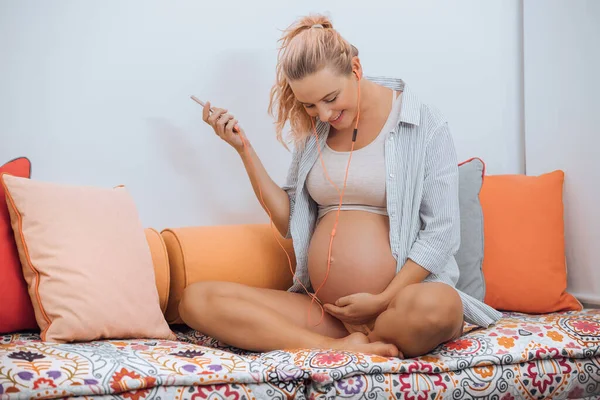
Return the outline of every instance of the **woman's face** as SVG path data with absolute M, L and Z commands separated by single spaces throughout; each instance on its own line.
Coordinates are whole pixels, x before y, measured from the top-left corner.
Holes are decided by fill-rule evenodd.
M 328 122 L 337 130 L 342 130 L 348 128 L 353 128 L 357 113 L 358 81 L 355 74 L 345 75 L 340 75 L 327 67 L 300 80 L 292 81 L 290 83 L 291 88 L 296 98 L 304 107 L 307 113 L 313 118 L 318 116 L 321 121 Z

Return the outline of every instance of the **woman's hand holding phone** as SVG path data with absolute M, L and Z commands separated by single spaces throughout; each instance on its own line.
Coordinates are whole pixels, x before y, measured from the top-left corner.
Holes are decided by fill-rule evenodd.
M 248 142 L 244 131 L 239 127 L 237 119 L 225 109 L 219 108 L 211 108 L 210 102 L 203 103 L 193 96 L 192 99 L 203 106 L 203 120 L 212 127 L 214 131 L 219 137 L 230 145 L 240 153 L 245 149 L 244 140 L 248 146 Z

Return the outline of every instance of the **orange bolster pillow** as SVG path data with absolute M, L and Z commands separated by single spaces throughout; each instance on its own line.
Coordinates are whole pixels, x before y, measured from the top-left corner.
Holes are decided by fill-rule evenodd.
M 150 250 L 154 268 L 156 285 L 159 297 L 160 310 L 165 313 L 167 308 L 169 295 L 170 277 L 170 269 L 166 246 L 160 234 L 157 230 L 150 228 L 146 228 L 144 231 Z
M 188 227 L 165 229 L 161 233 L 167 248 L 170 267 L 170 285 L 169 302 L 165 316 L 168 323 L 173 324 L 183 323 L 179 318 L 178 307 L 184 289 L 192 283 L 211 280 L 235 282 L 257 287 L 287 290 L 292 284 L 292 272 L 290 268 L 290 260 L 294 271 L 295 263 L 292 241 L 281 237 L 277 231 L 268 224 L 250 224 L 248 225 L 233 225 Z M 278 241 L 286 249 L 285 253 Z

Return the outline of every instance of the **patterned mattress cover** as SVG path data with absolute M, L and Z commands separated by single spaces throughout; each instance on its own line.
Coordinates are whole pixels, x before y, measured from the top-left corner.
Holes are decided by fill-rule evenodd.
M 179 341 L 129 340 L 112 340 L 73 344 L 52 344 L 41 342 L 37 334 L 25 333 L 0 336 L 0 399 L 65 398 L 79 396 L 83 398 L 170 399 L 281 399 L 285 398 L 310 399 L 357 398 L 372 399 L 479 399 L 600 398 L 600 310 L 585 310 L 581 312 L 556 313 L 536 316 L 507 312 L 498 324 L 488 329 L 467 326 L 463 336 L 420 358 L 401 360 L 337 351 L 317 350 L 276 351 L 265 353 L 252 353 L 233 348 L 186 328 L 176 329 Z

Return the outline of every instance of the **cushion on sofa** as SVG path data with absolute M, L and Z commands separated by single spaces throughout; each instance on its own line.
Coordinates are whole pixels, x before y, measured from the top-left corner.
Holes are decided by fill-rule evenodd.
M 182 322 L 179 316 L 178 308 L 184 288 L 195 282 L 213 280 L 242 283 L 252 286 L 285 290 L 292 285 L 292 272 L 295 268 L 295 258 L 291 240 L 282 238 L 270 224 L 249 224 L 247 225 L 235 225 L 188 227 L 165 229 L 161 233 L 166 243 L 171 273 L 169 303 L 166 314 L 167 321 L 173 324 Z M 284 246 L 285 252 L 279 244 Z
M 166 246 L 162 237 L 156 229 L 150 228 L 146 228 L 144 231 L 148 245 L 150 249 L 154 270 L 156 286 L 159 297 L 159 302 L 161 310 L 164 314 L 167 308 L 170 288 L 170 272 L 169 263 Z
M 459 199 L 461 230 L 461 243 L 458 251 L 455 256 L 460 273 L 459 279 L 456 285 L 458 289 L 482 302 L 485 296 L 485 283 L 482 268 L 484 249 L 483 215 L 479 195 L 482 185 L 485 172 L 485 164 L 480 158 L 473 158 L 459 164 Z
M 567 292 L 567 268 L 566 264 L 563 211 L 563 193 L 564 171 L 555 171 L 538 176 L 514 175 L 496 175 L 486 176 L 480 195 L 484 218 L 485 246 L 483 268 L 486 285 L 485 302 L 496 309 L 529 313 L 546 313 L 571 310 L 582 310 L 582 305 L 574 296 Z
M 38 329 L 33 308 L 27 289 L 27 285 L 24 279 L 10 219 L 9 211 L 7 205 L 4 189 L 0 184 L 0 333 L 6 333 L 24 330 Z M 19 157 L 0 166 L 0 174 L 4 173 L 23 178 L 30 178 L 31 172 L 31 161 L 25 157 Z
M 170 339 L 174 337 L 160 309 L 151 252 L 132 197 L 124 187 L 102 188 L 75 186 L 37 181 L 3 174 L 1 180 L 7 194 L 11 219 L 24 275 L 43 340 L 58 342 L 85 341 L 107 338 L 145 338 Z

